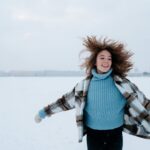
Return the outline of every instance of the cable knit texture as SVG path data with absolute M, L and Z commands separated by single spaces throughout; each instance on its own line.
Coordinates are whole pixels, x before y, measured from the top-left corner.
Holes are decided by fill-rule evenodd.
M 85 119 L 85 123 L 88 127 L 99 130 L 104 130 L 113 129 L 123 125 L 124 121 L 123 117 L 124 115 L 124 107 L 126 103 L 126 100 L 117 88 L 114 83 L 114 81 L 111 75 L 112 73 L 112 69 L 107 72 L 108 73 L 102 74 L 98 74 L 94 68 L 92 71 L 92 74 L 93 76 L 90 83 L 87 98 L 87 102 L 84 111 Z

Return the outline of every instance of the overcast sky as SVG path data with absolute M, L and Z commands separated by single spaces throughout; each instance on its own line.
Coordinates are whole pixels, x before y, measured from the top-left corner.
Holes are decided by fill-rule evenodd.
M 150 5 L 150 0 L 75 0 L 6 0 L 4 1 L 0 1 L 0 70 L 48 70 L 52 69 L 59 70 L 80 70 L 79 65 L 81 62 L 79 58 L 79 52 L 84 48 L 82 44 L 82 38 L 88 35 L 96 35 L 97 37 L 106 36 L 116 40 L 122 41 L 123 43 L 127 44 L 127 48 L 134 53 L 132 60 L 134 63 L 134 69 L 138 68 L 138 70 L 145 71 L 150 71 Z

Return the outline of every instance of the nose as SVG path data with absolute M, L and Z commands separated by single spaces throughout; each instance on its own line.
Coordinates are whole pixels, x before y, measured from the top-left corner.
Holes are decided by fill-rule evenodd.
M 104 59 L 104 62 L 107 63 L 108 63 L 108 59 Z

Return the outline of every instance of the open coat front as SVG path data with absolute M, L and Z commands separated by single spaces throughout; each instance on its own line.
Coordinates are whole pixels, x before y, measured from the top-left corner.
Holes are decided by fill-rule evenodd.
M 122 94 L 126 99 L 127 100 L 127 104 L 125 108 L 124 121 L 124 127 L 123 131 L 130 134 L 140 137 L 146 138 L 150 138 L 150 100 L 146 98 L 144 94 L 137 88 L 138 87 L 126 78 L 121 78 L 118 76 L 114 76 L 113 78 L 116 86 Z M 83 142 L 82 141 L 83 136 L 86 134 L 86 128 L 84 124 L 83 114 L 86 101 L 86 98 L 90 81 L 90 79 L 85 79 L 78 83 L 77 83 L 75 87 L 69 92 L 65 94 L 55 102 L 49 105 L 44 108 L 48 116 L 52 116 L 51 115 L 59 112 L 64 111 L 70 110 L 75 108 L 76 110 L 76 119 L 79 135 L 79 142 Z

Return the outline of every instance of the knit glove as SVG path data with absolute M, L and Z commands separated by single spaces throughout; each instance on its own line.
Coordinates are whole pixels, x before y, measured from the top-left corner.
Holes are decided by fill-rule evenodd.
M 46 117 L 46 111 L 45 113 L 44 109 L 42 109 L 38 112 L 39 113 L 35 115 L 35 121 L 36 123 L 40 123 L 42 120 L 43 119 Z

